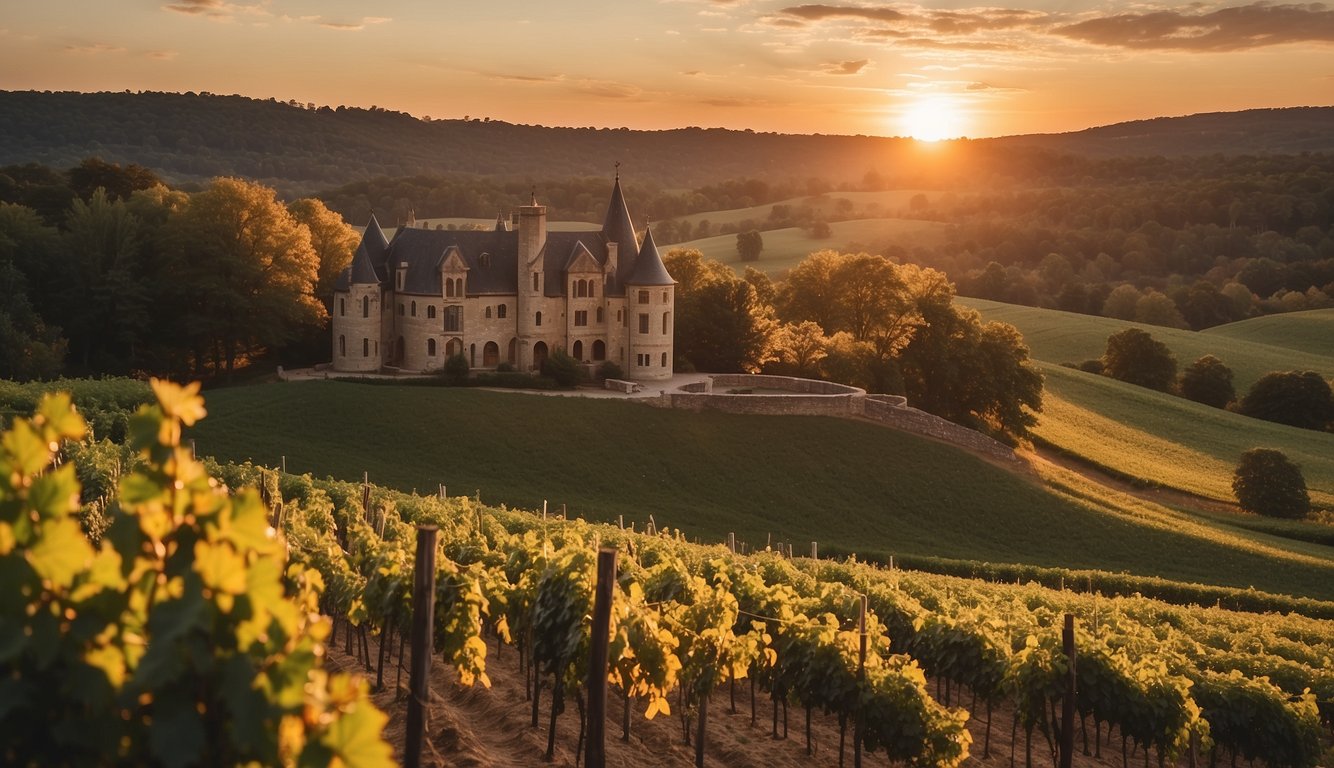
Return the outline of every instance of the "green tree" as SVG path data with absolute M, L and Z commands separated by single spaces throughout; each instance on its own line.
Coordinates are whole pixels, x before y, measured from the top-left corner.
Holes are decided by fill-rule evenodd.
M 1232 487 L 1241 507 L 1247 511 L 1264 516 L 1300 519 L 1310 513 L 1310 502 L 1307 487 L 1298 465 L 1290 461 L 1281 451 L 1262 448 L 1254 448 L 1244 453 L 1234 473 Z
M 772 368 L 775 373 L 809 378 L 819 375 L 821 362 L 828 356 L 829 340 L 819 325 L 811 321 L 803 321 L 797 324 L 781 324 L 777 326 L 773 338 L 773 361 Z
M 1137 328 L 1129 328 L 1109 336 L 1105 353 L 1101 358 L 1105 375 L 1136 385 L 1166 392 L 1175 381 L 1177 372 L 1176 360 L 1164 343 L 1153 338 L 1149 333 Z
M 1218 358 L 1212 355 L 1205 355 L 1193 362 L 1183 370 L 1178 383 L 1178 389 L 1182 397 L 1217 408 L 1223 408 L 1236 399 L 1233 383 L 1233 372 Z
M 728 266 L 715 261 L 706 261 L 698 250 L 672 249 L 663 260 L 669 272 L 678 282 L 675 296 L 676 318 L 674 342 L 677 354 L 685 358 L 698 370 L 717 372 L 755 372 L 770 358 L 773 332 L 775 327 L 771 308 L 760 301 L 755 287 L 737 276 Z
M 134 367 L 139 345 L 147 334 L 149 325 L 150 281 L 143 260 L 143 237 L 140 223 L 122 199 L 111 200 L 106 191 L 100 187 L 93 191 L 88 200 L 75 199 L 66 220 L 64 239 L 65 256 L 74 267 L 66 300 L 65 320 L 77 366 L 84 372 L 126 372 Z
M 311 244 L 310 233 L 276 199 L 273 189 L 239 179 L 219 178 L 191 198 L 187 207 L 168 221 L 166 260 L 178 299 L 191 310 L 182 318 L 192 346 L 197 369 L 204 358 L 212 359 L 215 372 L 224 366 L 229 375 L 241 354 L 280 346 L 296 338 L 306 328 L 321 325 L 327 314 L 314 294 L 320 260 Z
M 1101 314 L 1106 317 L 1127 320 L 1135 319 L 1137 305 L 1142 296 L 1139 290 L 1130 284 L 1122 284 L 1113 289 L 1103 304 Z
M 97 189 L 102 189 L 107 197 L 113 200 L 127 200 L 135 191 L 152 188 L 162 183 L 156 174 L 148 168 L 132 163 L 124 166 L 106 162 L 97 157 L 89 157 L 66 173 L 71 188 L 80 199 L 89 200 Z
M 758 260 L 763 249 L 763 240 L 760 232 L 756 228 L 736 234 L 736 250 L 741 261 L 746 262 Z
M 1305 429 L 1320 430 L 1326 429 L 1334 420 L 1334 401 L 1329 383 L 1318 373 L 1311 371 L 1268 372 L 1254 383 L 1240 402 L 1240 412 L 1252 417 Z
M 828 333 L 849 332 L 856 340 L 870 343 L 882 359 L 889 359 L 907 343 L 921 317 L 906 278 L 913 268 L 897 266 L 882 256 L 863 253 L 847 254 L 826 250 L 811 254 L 789 273 L 779 297 L 780 315 L 787 322 L 813 321 Z
M 1158 291 L 1150 289 L 1136 302 L 1134 319 L 1141 323 L 1159 326 L 1182 329 L 1189 328 L 1188 324 L 1175 303 L 1170 298 Z

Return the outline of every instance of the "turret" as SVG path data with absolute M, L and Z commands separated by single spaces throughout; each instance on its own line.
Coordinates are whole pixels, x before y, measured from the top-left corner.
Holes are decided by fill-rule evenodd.
M 667 379 L 671 377 L 674 357 L 673 339 L 674 331 L 674 288 L 676 282 L 667 271 L 656 248 L 651 231 L 647 230 L 641 247 L 634 260 L 634 270 L 626 279 L 625 289 L 626 305 L 630 320 L 627 373 L 631 378 L 649 380 Z

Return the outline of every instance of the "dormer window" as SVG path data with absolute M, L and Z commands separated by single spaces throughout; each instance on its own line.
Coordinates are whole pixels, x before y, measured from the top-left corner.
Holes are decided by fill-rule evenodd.
M 489 268 L 491 265 L 491 257 L 489 253 L 485 252 L 480 255 L 479 260 L 480 265 L 484 268 Z

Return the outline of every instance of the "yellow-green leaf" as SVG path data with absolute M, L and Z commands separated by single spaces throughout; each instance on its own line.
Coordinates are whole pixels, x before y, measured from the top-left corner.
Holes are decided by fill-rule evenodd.
M 344 711 L 338 719 L 331 724 L 321 743 L 332 751 L 350 768 L 376 768 L 392 766 L 392 750 L 380 735 L 388 717 L 372 706 L 366 699 L 362 699 Z
M 86 430 L 86 423 L 73 407 L 70 394 L 66 392 L 58 392 L 45 394 L 37 407 L 36 420 L 45 428 L 52 440 L 79 440 L 84 437 Z
M 28 562 L 41 578 L 60 588 L 68 587 L 76 575 L 88 565 L 95 553 L 73 517 L 45 521 L 41 526 L 36 541 L 27 554 Z
M 20 419 L 15 421 L 10 430 L 0 440 L 6 453 L 12 458 L 14 470 L 24 476 L 34 475 L 46 467 L 50 460 L 51 455 L 48 444 L 26 419 Z

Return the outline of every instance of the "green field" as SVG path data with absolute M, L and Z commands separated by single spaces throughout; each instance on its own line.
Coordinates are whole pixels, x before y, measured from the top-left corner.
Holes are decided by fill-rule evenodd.
M 1176 357 L 1180 369 L 1207 353 L 1219 357 L 1234 373 L 1234 383 L 1240 395 L 1257 379 L 1269 371 L 1314 370 L 1327 377 L 1334 377 L 1334 356 L 1272 345 L 1268 340 L 1252 340 L 1226 335 L 1230 325 L 1221 326 L 1208 333 L 1174 329 L 1094 316 L 1008 304 L 973 298 L 959 298 L 960 303 L 977 309 L 984 319 L 1007 322 L 1018 328 L 1029 346 L 1034 358 L 1053 363 L 1079 362 L 1100 357 L 1105 350 L 1108 336 L 1129 327 L 1141 328 L 1168 346 Z M 1334 332 L 1334 315 L 1330 315 L 1330 330 Z M 1288 315 L 1264 319 L 1274 321 Z M 1247 326 L 1251 320 L 1236 325 Z
M 759 261 L 743 263 L 736 252 L 736 234 L 722 235 L 660 247 L 664 251 L 677 248 L 691 248 L 700 250 L 704 257 L 725 263 L 741 273 L 746 266 L 752 266 L 776 278 L 802 261 L 812 252 L 827 249 L 846 250 L 850 244 L 867 244 L 890 239 L 907 246 L 936 242 L 944 236 L 947 225 L 937 222 L 908 219 L 861 219 L 830 223 L 831 237 L 818 239 L 810 237 L 806 230 L 799 228 L 786 228 L 761 232 L 764 246 Z
M 1320 309 L 1259 317 L 1206 329 L 1201 334 L 1257 343 L 1334 358 L 1334 309 Z
M 444 482 L 452 495 L 481 493 L 482 501 L 536 509 L 547 499 L 554 511 L 566 504 L 571 515 L 644 524 L 652 514 L 658 526 L 680 527 L 690 536 L 719 541 L 730 531 L 761 548 L 769 536 L 805 550 L 814 539 L 826 547 L 990 561 L 1111 570 L 1329 599 L 1334 598 L 1334 548 L 1277 539 L 1195 520 L 1152 505 L 1128 503 L 1122 508 L 1081 498 L 1085 491 L 1059 493 L 947 446 L 869 424 L 828 418 L 746 416 L 661 410 L 627 402 L 436 388 L 308 382 L 241 387 L 208 392 L 209 417 L 192 431 L 200 452 L 226 460 L 250 460 L 276 467 L 285 455 L 289 471 L 356 480 L 366 470 L 374 481 L 397 488 L 430 492 Z
M 1044 409 L 1034 435 L 1058 449 L 1125 476 L 1219 500 L 1232 501 L 1231 475 L 1242 452 L 1254 447 L 1277 447 L 1302 466 L 1314 503 L 1329 508 L 1334 507 L 1334 434 L 1303 430 L 1249 418 L 1103 377 L 1060 367 L 1057 363 L 1097 358 L 1105 348 L 1107 336 L 1127 327 L 1142 327 L 1173 349 L 1181 366 L 1204 354 L 1215 354 L 1234 370 L 1237 391 L 1242 394 L 1256 378 L 1271 370 L 1311 369 L 1334 376 L 1334 357 L 1271 346 L 1260 341 L 1225 335 L 1225 325 L 1208 334 L 1136 324 L 1118 320 L 967 298 L 960 301 L 979 310 L 984 319 L 1008 322 L 1019 328 L 1046 377 Z M 1262 325 L 1270 335 L 1282 334 L 1284 314 Z M 1255 320 L 1235 324 L 1248 327 Z
M 687 221 L 694 225 L 705 219 L 715 227 L 727 224 L 738 225 L 747 220 L 762 228 L 775 205 L 787 206 L 795 210 L 809 207 L 819 217 L 829 218 L 835 216 L 865 218 L 889 217 L 899 215 L 909 207 L 911 199 L 918 194 L 923 194 L 930 200 L 942 193 L 936 191 L 914 190 L 890 190 L 886 191 L 833 191 L 825 194 L 804 196 L 743 208 L 704 212 L 674 218 L 679 221 Z

